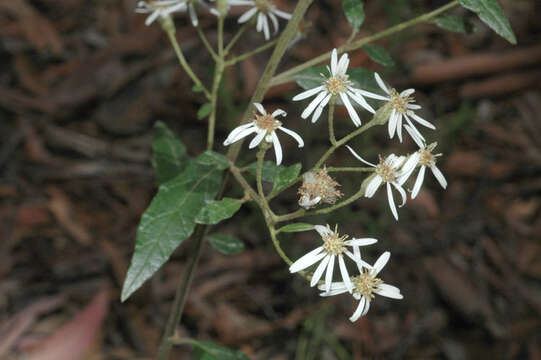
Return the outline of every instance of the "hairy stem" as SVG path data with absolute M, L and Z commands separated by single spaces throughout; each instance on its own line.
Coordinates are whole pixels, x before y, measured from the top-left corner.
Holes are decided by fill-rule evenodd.
M 372 42 L 399 32 L 407 28 L 423 22 L 426 22 L 438 16 L 442 13 L 451 9 L 459 5 L 459 0 L 455 0 L 431 12 L 427 13 L 405 22 L 396 25 L 370 36 L 365 37 L 353 42 L 345 44 L 337 49 L 339 54 L 348 51 L 354 50 Z M 291 81 L 293 76 L 299 72 L 329 59 L 331 55 L 330 51 L 305 62 L 275 76 L 271 81 L 271 85 L 276 85 Z
M 329 136 L 331 144 L 334 146 L 336 145 L 336 140 L 334 130 L 334 125 L 333 123 L 335 106 L 336 100 L 336 96 L 332 96 L 329 103 L 328 123 L 329 129 Z

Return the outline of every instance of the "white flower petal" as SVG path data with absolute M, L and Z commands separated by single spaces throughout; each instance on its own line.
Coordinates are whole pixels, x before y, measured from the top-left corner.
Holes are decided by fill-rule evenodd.
M 249 149 L 251 149 L 259 145 L 264 138 L 266 134 L 266 131 L 264 130 L 260 130 L 257 135 L 253 138 L 249 145 Z
M 253 133 L 258 131 L 258 129 L 254 127 L 249 127 L 239 131 L 233 136 L 230 135 L 226 141 L 224 141 L 224 145 L 226 146 L 238 141 L 247 136 L 248 136 Z
M 304 142 L 302 138 L 295 132 L 281 126 L 277 128 L 286 133 L 295 139 L 298 143 L 298 147 L 301 148 L 304 146 Z
M 247 11 L 238 18 L 238 23 L 244 23 L 248 21 L 258 10 L 258 9 L 259 8 L 256 7 L 252 8 Z
M 393 108 L 390 115 L 388 122 L 388 126 L 389 138 L 391 138 L 392 139 L 395 133 L 397 120 L 397 114 L 395 109 Z
M 431 129 L 435 130 L 436 128 L 435 126 L 426 120 L 422 118 L 416 114 L 412 112 L 409 112 L 408 115 L 412 117 L 415 121 L 424 126 Z
M 265 39 L 268 40 L 270 39 L 270 31 L 269 27 L 268 18 L 266 15 L 263 15 L 262 19 L 263 23 L 263 28 Z
M 400 194 L 402 198 L 402 203 L 398 206 L 400 207 L 404 206 L 405 203 L 407 198 L 405 190 L 398 184 L 394 182 L 392 184 L 395 188 Z
M 278 116 L 285 116 L 283 117 L 287 116 L 287 114 L 284 110 L 280 109 L 276 109 L 271 115 L 271 116 L 276 118 Z
M 259 111 L 261 115 L 267 115 L 267 113 L 265 109 L 264 108 L 261 103 L 254 103 L 254 105 L 258 111 Z
M 390 100 L 389 97 L 382 96 L 378 94 L 366 91 L 367 90 L 360 89 L 356 89 L 357 92 L 361 95 L 371 98 L 379 100 L 388 101 Z
M 348 145 L 345 146 L 348 148 L 348 149 L 353 155 L 355 157 L 360 161 L 372 167 L 376 167 L 376 165 L 365 160 L 361 157 Z
M 320 263 L 313 274 L 311 280 L 310 286 L 312 287 L 316 285 L 320 279 L 329 262 L 332 255 L 328 254 L 327 254 Z
M 352 246 L 357 246 L 355 247 L 362 246 L 366 246 L 371 245 L 377 243 L 378 240 L 374 238 L 354 238 L 344 242 L 345 245 Z
M 314 228 L 322 238 L 329 235 L 333 233 L 333 231 L 329 229 L 329 227 L 321 225 L 315 225 Z
M 378 258 L 373 266 L 373 270 L 371 271 L 371 275 L 375 277 L 376 276 L 378 275 L 380 271 L 384 268 L 388 261 L 389 261 L 391 253 L 387 251 L 386 251 Z
M 357 255 L 352 254 L 351 252 L 346 250 L 344 253 L 352 260 L 357 264 L 360 272 L 362 272 L 362 267 L 365 267 L 372 270 L 372 266 L 360 258 L 360 250 L 358 246 L 354 246 L 353 249 L 358 251 Z
M 424 140 L 418 136 L 418 135 L 412 127 L 408 124 L 407 123 L 404 127 L 414 141 L 419 147 L 420 148 L 424 148 L 425 146 Z
M 337 70 L 335 75 L 337 75 L 342 76 L 346 74 L 347 69 L 349 65 L 349 57 L 347 53 L 344 53 L 340 58 L 340 59 L 338 62 Z
M 373 290 L 376 294 L 390 298 L 397 299 L 403 299 L 403 295 L 401 294 L 399 289 L 391 285 L 385 284 L 380 284 L 377 289 Z
M 261 32 L 263 28 L 263 19 L 264 15 L 260 12 L 258 12 L 257 17 L 256 30 L 257 32 Z
M 276 157 L 276 164 L 279 165 L 281 164 L 283 155 L 281 145 L 277 136 L 275 132 L 274 131 L 269 135 L 271 135 Z
M 312 265 L 323 258 L 328 253 L 322 252 L 324 247 L 320 246 L 304 255 L 292 264 L 289 269 L 290 273 L 294 273 L 304 269 Z
M 433 174 L 436 178 L 442 187 L 442 188 L 446 189 L 447 185 L 447 182 L 444 176 L 436 165 L 435 165 L 431 167 L 431 170 Z
M 198 19 L 196 11 L 194 6 L 193 3 L 189 3 L 189 6 L 188 4 L 190 18 L 193 26 L 196 27 L 198 26 Z
M 361 316 L 365 316 L 367 313 L 370 307 L 370 301 L 372 301 L 368 298 L 366 298 L 366 299 L 363 311 L 362 312 Z
M 148 26 L 152 24 L 160 15 L 160 11 L 159 10 L 155 10 L 150 16 L 149 15 L 145 21 L 145 25 Z
M 411 195 L 412 200 L 413 199 L 417 196 L 423 182 L 424 177 L 426 168 L 425 166 L 421 166 L 421 167 L 417 176 Z
M 275 10 L 274 8 L 273 13 L 282 18 L 286 20 L 290 20 L 292 15 L 283 11 L 276 9 Z
M 340 97 L 346 108 L 353 122 L 357 127 L 361 125 L 361 121 L 358 114 L 357 113 L 351 104 L 348 97 L 346 93 L 340 93 Z
M 396 220 L 398 220 L 398 215 L 392 191 L 391 184 L 389 183 L 387 183 L 387 190 L 388 200 L 389 206 L 393 215 Z
M 348 319 L 352 322 L 354 322 L 358 320 L 361 316 L 363 312 L 365 305 L 366 300 L 364 296 L 362 296 L 358 305 L 355 311 L 351 317 Z
M 369 198 L 373 197 L 373 196 L 383 181 L 382 177 L 378 175 L 376 175 L 369 183 L 366 188 L 365 193 L 365 197 Z
M 331 286 L 334 268 L 334 264 L 336 255 L 331 255 L 331 257 L 327 266 L 327 268 L 325 276 L 325 291 L 327 292 L 329 291 Z
M 352 89 L 348 94 L 354 101 L 366 110 L 373 114 L 375 114 L 375 110 L 370 106 L 358 91 L 358 89 Z
M 313 99 L 306 109 L 305 109 L 301 115 L 302 118 L 305 119 L 308 117 L 325 97 L 328 93 L 325 91 L 321 91 L 317 97 Z
M 404 98 L 409 96 L 415 92 L 415 89 L 411 88 L 404 90 L 400 93 L 400 97 Z
M 337 50 L 336 48 L 332 50 L 331 57 L 331 73 L 334 77 L 337 71 L 337 67 L 338 59 L 337 54 Z
M 399 113 L 398 112 L 396 128 L 398 137 L 400 142 L 402 143 L 402 122 L 403 114 Z
M 351 282 L 350 277 L 345 264 L 344 262 L 343 255 L 338 255 L 339 265 L 340 270 L 342 278 L 349 292 L 353 291 L 353 286 Z
M 275 14 L 271 12 L 270 11 L 267 15 L 271 20 L 273 24 L 274 30 L 274 34 L 276 34 L 278 32 L 279 28 L 279 23 L 277 18 Z
M 377 72 L 375 72 L 374 75 L 377 82 L 380 87 L 383 91 L 389 95 L 390 95 L 390 91 L 389 90 Z
M 312 96 L 321 91 L 325 89 L 325 87 L 326 86 L 322 85 L 321 86 L 311 89 L 305 91 L 297 95 L 291 100 L 296 101 L 297 101 L 305 99 Z

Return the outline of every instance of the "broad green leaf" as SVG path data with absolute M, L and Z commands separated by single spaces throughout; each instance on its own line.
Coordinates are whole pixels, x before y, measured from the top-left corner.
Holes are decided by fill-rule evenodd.
M 214 200 L 205 205 L 199 212 L 195 220 L 196 222 L 202 224 L 216 224 L 223 220 L 227 219 L 234 215 L 240 208 L 242 204 L 241 200 L 230 198 L 224 198 L 220 200 Z
M 297 83 L 300 87 L 306 90 L 321 86 L 325 79 L 322 75 L 328 76 L 329 75 L 328 71 L 325 66 L 315 66 L 307 69 L 293 76 L 293 78 Z
M 154 167 L 156 167 L 158 184 L 162 184 L 173 178 L 182 172 L 188 164 L 189 158 L 186 152 L 186 148 L 174 135 L 163 122 L 159 121 L 155 123 L 153 130 L 153 147 L 154 155 L 152 161 Z
M 388 52 L 382 47 L 374 45 L 367 45 L 363 47 L 363 48 L 371 59 L 376 62 L 382 65 L 387 67 L 392 66 L 396 65 L 395 64 L 392 58 Z
M 349 78 L 355 85 L 355 87 L 368 91 L 380 94 L 382 94 L 382 90 L 378 86 L 374 76 L 374 72 L 360 67 L 358 68 L 353 68 L 348 70 Z
M 198 111 L 197 116 L 199 120 L 201 120 L 205 118 L 211 113 L 212 109 L 213 109 L 212 104 L 208 103 L 206 103 L 202 105 Z
M 365 19 L 363 4 L 362 0 L 342 0 L 342 4 L 344 12 L 348 21 L 355 32 L 359 30 L 360 27 L 363 23 Z
M 472 24 L 468 22 L 463 18 L 452 15 L 446 15 L 444 16 L 440 16 L 433 20 L 434 24 L 435 24 L 441 28 L 451 31 L 459 33 L 471 33 L 475 30 Z
M 491 29 L 511 43 L 516 45 L 516 38 L 512 30 L 508 20 L 505 16 L 497 0 L 459 0 L 460 4 L 467 9 L 475 12 L 484 23 L 488 25 Z
M 142 216 L 137 232 L 135 250 L 124 283 L 120 300 L 124 301 L 160 268 L 168 259 L 174 250 L 187 238 L 192 234 L 195 226 L 195 218 L 203 206 L 215 197 L 219 189 L 222 176 L 221 167 L 214 162 L 209 161 L 209 156 L 208 152 L 191 161 L 187 167 L 181 174 L 160 186 L 156 195 L 147 209 Z
M 217 153 L 213 151 L 207 150 L 199 156 L 197 160 L 200 164 L 218 167 L 221 171 L 229 167 L 229 163 L 228 159 L 224 155 Z
M 276 165 L 276 163 L 271 161 L 265 161 L 263 162 L 262 173 L 262 180 L 264 181 L 273 182 L 276 175 L 280 169 L 285 167 L 280 165 Z M 253 176 L 256 176 L 257 166 L 257 162 L 254 162 L 248 166 L 248 168 L 250 172 Z
M 295 181 L 301 169 L 301 164 L 300 163 L 287 167 L 281 168 L 278 172 L 275 177 L 273 186 L 272 193 L 276 193 L 279 192 Z
M 278 230 L 281 232 L 300 232 L 304 231 L 313 230 L 314 229 L 314 225 L 306 223 L 293 223 L 295 224 L 290 224 L 283 227 Z
M 208 341 L 203 341 L 191 340 L 190 343 L 194 349 L 194 356 L 196 360 L 250 360 L 242 351 L 229 349 Z
M 225 235 L 217 233 L 207 236 L 209 243 L 218 251 L 222 253 L 227 255 L 241 253 L 244 249 L 244 245 L 241 241 L 234 237 L 229 235 Z

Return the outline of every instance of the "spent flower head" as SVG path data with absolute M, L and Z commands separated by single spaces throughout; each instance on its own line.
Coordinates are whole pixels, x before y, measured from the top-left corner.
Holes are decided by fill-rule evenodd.
M 336 188 L 341 185 L 328 175 L 326 167 L 318 171 L 308 172 L 303 175 L 303 182 L 297 193 L 300 194 L 299 205 L 307 209 L 308 209 L 320 203 L 334 204 L 338 198 L 344 195 Z
M 323 288 L 329 291 L 331 286 L 333 275 L 335 260 L 338 259 L 339 266 L 342 278 L 348 291 L 353 291 L 353 284 L 351 283 L 349 274 L 344 259 L 344 254 L 354 261 L 360 269 L 362 266 L 372 267 L 362 260 L 357 247 L 374 244 L 378 240 L 371 238 L 355 238 L 348 240 L 349 235 L 339 235 L 336 225 L 334 231 L 328 226 L 316 225 L 315 229 L 322 238 L 323 244 L 300 258 L 291 265 L 289 269 L 292 274 L 305 269 L 319 262 L 319 264 L 312 275 L 310 286 L 315 286 L 321 278 L 324 272 L 326 272 Z M 354 250 L 353 254 L 347 247 L 352 247 Z
M 350 98 L 369 112 L 375 113 L 374 109 L 369 105 L 363 97 L 363 95 L 370 95 L 379 96 L 376 94 L 372 94 L 368 92 L 354 87 L 354 84 L 346 73 L 349 65 L 349 58 L 347 53 L 344 53 L 338 61 L 337 49 L 333 49 L 331 57 L 331 65 L 327 69 L 330 75 L 328 77 L 322 74 L 323 79 L 321 85 L 303 92 L 294 97 L 292 101 L 300 101 L 318 94 L 310 103 L 303 112 L 301 117 L 305 119 L 312 114 L 312 123 L 315 123 L 319 118 L 324 108 L 328 104 L 332 97 L 339 98 L 345 106 L 355 126 L 361 126 L 361 121 L 359 116 L 351 103 Z
M 375 294 L 395 299 L 404 299 L 398 288 L 394 286 L 385 283 L 377 276 L 387 263 L 390 257 L 390 252 L 384 252 L 377 260 L 373 266 L 369 268 L 359 269 L 360 274 L 350 279 L 353 286 L 353 291 L 349 291 L 348 285 L 344 282 L 336 282 L 331 284 L 330 292 L 321 284 L 318 288 L 323 291 L 320 296 L 331 296 L 351 292 L 354 299 L 359 300 L 359 303 L 354 314 L 348 319 L 352 322 L 356 321 L 362 316 L 366 315 L 370 307 L 371 301 L 375 298 Z
M 268 143 L 272 143 L 275 151 L 277 165 L 280 165 L 282 161 L 282 148 L 275 131 L 278 129 L 293 137 L 297 142 L 299 148 L 303 147 L 304 143 L 302 139 L 297 133 L 282 126 L 282 122 L 278 121 L 275 117 L 282 116 L 286 117 L 287 113 L 279 108 L 270 114 L 269 114 L 260 103 L 254 103 L 255 107 L 260 112 L 255 114 L 255 119 L 247 124 L 241 125 L 234 129 L 228 136 L 224 142 L 224 147 L 242 139 L 247 136 L 255 133 L 256 135 L 249 144 L 249 148 L 251 149 L 259 145 L 264 140 Z

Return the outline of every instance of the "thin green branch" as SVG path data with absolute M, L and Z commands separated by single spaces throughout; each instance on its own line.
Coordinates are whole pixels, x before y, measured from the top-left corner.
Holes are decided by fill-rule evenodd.
M 374 167 L 328 167 L 326 172 L 370 172 L 374 171 Z
M 264 51 L 273 46 L 278 42 L 278 39 L 273 40 L 257 48 L 252 50 L 233 58 L 226 61 L 226 66 L 231 66 L 249 57 Z
M 196 28 L 200 38 L 210 54 L 216 63 L 218 60 L 218 56 L 208 41 L 203 31 L 200 26 L 197 26 Z
M 336 144 L 336 139 L 334 131 L 334 126 L 333 122 L 335 109 L 336 97 L 337 96 L 332 96 L 329 102 L 328 116 L 329 136 L 330 141 L 333 146 L 337 145 Z
M 426 22 L 459 5 L 459 0 L 455 0 L 431 12 L 427 13 L 405 22 L 401 23 L 370 36 L 362 38 L 349 44 L 345 44 L 337 49 L 339 54 L 348 51 L 358 49 L 367 44 L 399 32 L 407 28 L 423 22 Z M 292 76 L 304 70 L 329 59 L 331 55 L 330 51 L 296 66 L 273 77 L 271 81 L 271 85 L 276 85 L 287 82 L 292 81 Z
M 224 52 L 226 56 L 227 55 L 235 44 L 240 38 L 242 35 L 248 28 L 251 25 L 252 21 L 251 21 L 244 23 L 230 41 L 226 47 Z

